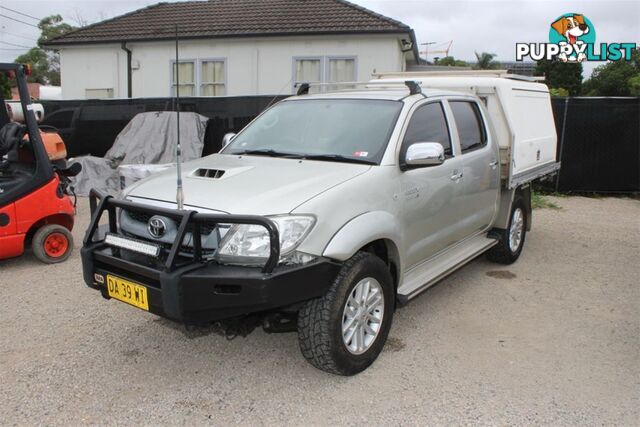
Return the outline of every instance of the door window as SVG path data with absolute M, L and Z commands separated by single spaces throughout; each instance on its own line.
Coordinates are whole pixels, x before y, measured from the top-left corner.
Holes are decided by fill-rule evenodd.
M 480 112 L 476 103 L 464 101 L 450 101 L 449 103 L 452 110 L 459 136 L 462 154 L 485 146 L 487 143 L 486 133 Z
M 410 120 L 403 142 L 402 155 L 402 159 L 409 145 L 419 142 L 436 142 L 441 144 L 444 148 L 445 156 L 449 157 L 453 156 L 449 131 L 443 108 L 441 102 L 432 102 L 419 107 L 413 114 Z

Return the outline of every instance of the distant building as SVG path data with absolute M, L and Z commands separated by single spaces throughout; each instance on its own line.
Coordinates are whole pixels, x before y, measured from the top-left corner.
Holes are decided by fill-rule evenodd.
M 500 62 L 500 68 L 506 70 L 512 74 L 516 74 L 528 76 L 534 76 L 535 71 L 536 67 L 536 62 Z
M 40 87 L 43 86 L 39 83 L 28 83 L 27 85 L 30 98 L 33 99 L 39 99 L 40 95 Z M 17 87 L 12 87 L 11 90 L 11 95 L 13 100 L 19 100 L 20 98 Z
M 78 29 L 48 41 L 46 46 L 60 51 L 62 94 L 65 99 L 147 97 L 172 97 L 178 84 L 181 96 L 224 96 L 290 94 L 296 82 L 344 82 L 369 80 L 372 73 L 406 71 L 408 65 L 420 62 L 414 31 L 407 25 L 343 0 L 212 0 L 184 2 L 161 3 Z M 180 57 L 178 68 L 175 64 L 175 25 L 179 31 Z M 179 82 L 175 78 L 177 67 Z
M 57 86 L 43 85 L 39 83 L 28 83 L 28 87 L 29 93 L 30 98 L 36 100 L 57 100 L 62 99 L 61 91 L 61 87 Z M 19 100 L 20 98 L 17 87 L 12 87 L 11 90 L 12 100 Z

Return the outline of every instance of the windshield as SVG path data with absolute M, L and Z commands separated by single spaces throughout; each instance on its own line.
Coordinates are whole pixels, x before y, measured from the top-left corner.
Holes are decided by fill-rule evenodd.
M 403 104 L 399 101 L 339 99 L 309 99 L 309 100 L 281 102 L 264 113 L 238 135 L 222 153 L 229 154 L 249 154 L 336 161 L 344 161 L 374 164 L 379 163 L 384 153 L 392 130 Z

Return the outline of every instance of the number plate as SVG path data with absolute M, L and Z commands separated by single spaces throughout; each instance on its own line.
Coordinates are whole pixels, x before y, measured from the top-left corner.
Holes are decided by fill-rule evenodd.
M 147 290 L 144 286 L 110 275 L 106 275 L 107 288 L 109 296 L 147 311 L 149 310 L 147 294 Z

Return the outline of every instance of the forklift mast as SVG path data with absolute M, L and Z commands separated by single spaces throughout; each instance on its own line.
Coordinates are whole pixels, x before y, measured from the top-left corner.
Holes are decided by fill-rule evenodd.
M 20 102 L 25 120 L 27 131 L 33 152 L 35 167 L 33 178 L 16 187 L 10 188 L 0 193 L 0 208 L 22 197 L 43 186 L 54 178 L 54 170 L 49 159 L 48 155 L 40 135 L 36 117 L 31 107 L 31 101 L 28 89 L 27 82 L 28 67 L 22 64 L 8 63 L 0 63 L 0 72 L 15 77 L 20 98 Z M 4 114 L 6 115 L 6 107 L 3 105 Z

